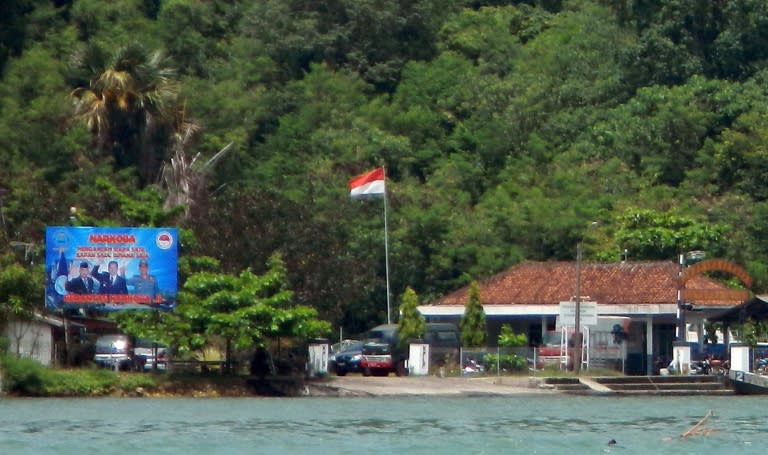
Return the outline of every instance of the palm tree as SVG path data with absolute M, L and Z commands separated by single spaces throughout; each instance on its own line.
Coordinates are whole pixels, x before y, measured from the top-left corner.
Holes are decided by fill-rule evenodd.
M 191 123 L 185 119 L 183 105 L 180 101 L 176 72 L 161 51 L 148 52 L 137 43 L 120 48 L 112 54 L 93 44 L 72 57 L 73 69 L 79 73 L 72 95 L 75 107 L 75 118 L 84 121 L 93 134 L 97 151 L 112 155 L 118 168 L 136 166 L 142 186 L 157 181 L 162 164 L 172 148 L 180 128 L 193 129 Z

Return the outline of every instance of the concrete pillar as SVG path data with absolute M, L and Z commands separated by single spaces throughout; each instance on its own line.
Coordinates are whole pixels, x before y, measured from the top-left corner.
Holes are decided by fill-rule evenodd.
M 686 375 L 690 372 L 691 356 L 691 345 L 687 342 L 678 341 L 673 343 L 673 360 L 675 367 L 675 374 L 681 374 Z
M 698 346 L 698 353 L 700 354 L 704 352 L 704 325 L 702 321 L 698 321 L 696 325 L 696 329 Z
M 646 317 L 646 374 L 650 376 L 653 374 L 653 316 L 649 314 Z
M 425 376 L 429 374 L 429 359 L 430 361 L 429 345 L 422 343 L 413 343 L 409 345 L 409 356 L 407 368 L 408 370 L 408 374 L 412 376 Z
M 751 350 L 748 345 L 740 343 L 733 343 L 730 347 L 730 369 L 733 371 L 739 371 L 750 372 L 751 370 L 750 366 Z
M 322 376 L 328 374 L 329 352 L 329 345 L 327 340 L 323 339 L 318 339 L 310 341 L 309 346 L 307 372 L 309 377 Z

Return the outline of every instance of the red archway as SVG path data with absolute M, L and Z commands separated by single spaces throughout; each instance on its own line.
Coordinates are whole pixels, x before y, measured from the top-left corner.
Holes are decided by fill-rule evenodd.
M 708 301 L 719 301 L 732 300 L 743 301 L 750 297 L 750 292 L 747 290 L 731 289 L 721 289 L 717 290 L 709 289 L 692 289 L 686 287 L 686 283 L 692 278 L 705 272 L 712 271 L 720 271 L 729 273 L 739 278 L 746 288 L 751 288 L 753 280 L 746 270 L 740 266 L 732 262 L 721 259 L 714 259 L 710 260 L 704 260 L 684 269 L 679 280 L 679 285 L 684 294 L 684 300 Z

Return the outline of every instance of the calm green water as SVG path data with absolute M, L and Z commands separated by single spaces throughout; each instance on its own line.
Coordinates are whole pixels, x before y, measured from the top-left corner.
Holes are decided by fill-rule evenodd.
M 767 397 L 618 398 L 538 395 L 509 397 L 401 398 L 190 399 L 0 399 L 0 453 L 5 454 L 239 454 L 546 454 L 669 454 L 764 453 L 768 442 Z M 716 431 L 709 435 L 682 439 L 678 438 L 711 409 L 714 413 L 705 426 Z M 612 447 L 606 443 L 613 438 L 618 442 Z

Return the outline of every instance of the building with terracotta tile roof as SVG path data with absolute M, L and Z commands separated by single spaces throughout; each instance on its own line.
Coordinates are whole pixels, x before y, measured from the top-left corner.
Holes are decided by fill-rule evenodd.
M 577 275 L 580 274 L 581 302 L 595 302 L 598 317 L 621 316 L 631 320 L 627 346 L 629 359 L 638 363 L 638 372 L 649 371 L 653 358 L 671 358 L 673 344 L 684 326 L 691 327 L 700 342 L 703 338 L 703 324 L 707 318 L 739 304 L 749 297 L 749 291 L 731 289 L 702 273 L 716 270 L 736 275 L 747 288 L 751 285 L 751 279 L 740 267 L 723 260 L 710 260 L 685 268 L 673 261 L 602 263 L 581 263 L 579 272 L 577 262 L 523 262 L 480 282 L 480 297 L 488 323 L 489 340 L 496 340 L 502 324 L 509 324 L 517 333 L 526 333 L 532 344 L 539 343 L 545 332 L 555 330 L 561 310 L 561 302 L 575 301 Z M 420 307 L 420 312 L 430 321 L 458 321 L 463 313 L 469 290 L 467 286 Z

